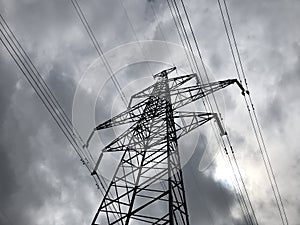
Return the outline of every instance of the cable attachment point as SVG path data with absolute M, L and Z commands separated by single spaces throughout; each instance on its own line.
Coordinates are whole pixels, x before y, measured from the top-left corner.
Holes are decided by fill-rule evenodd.
M 230 144 L 231 153 L 234 154 L 234 151 L 232 146 Z
M 220 135 L 223 136 L 227 134 L 227 133 L 222 125 L 220 118 L 217 113 L 213 113 L 214 115 L 215 120 L 218 126 L 220 131 Z
M 94 169 L 91 173 L 92 176 L 97 174 L 97 171 L 100 163 L 103 157 L 103 150 L 100 154 L 100 155 L 97 161 Z
M 167 77 L 169 73 L 174 72 L 172 71 L 176 70 L 176 67 L 173 67 L 162 71 L 161 72 L 154 75 L 153 76 L 154 80 L 156 78 L 163 77 Z
M 84 148 L 88 148 L 90 140 L 91 140 L 93 136 L 95 131 L 97 130 L 95 127 L 89 136 L 86 143 L 82 146 Z
M 85 164 L 86 166 L 86 163 L 84 159 L 80 159 L 80 160 L 84 166 Z
M 246 93 L 247 94 L 250 92 L 247 90 L 245 90 L 241 83 L 236 79 L 235 80 L 235 81 L 238 86 L 241 90 L 242 92 L 241 93 L 244 97 Z
M 224 149 L 226 155 L 228 155 L 228 152 L 226 146 Z

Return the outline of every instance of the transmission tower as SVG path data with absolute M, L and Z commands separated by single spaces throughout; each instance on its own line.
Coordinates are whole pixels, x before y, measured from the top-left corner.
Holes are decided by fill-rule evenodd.
M 98 176 L 97 171 L 104 154 L 111 152 L 122 152 L 123 154 L 92 223 L 93 224 L 121 224 L 125 225 L 146 224 L 189 224 L 189 220 L 178 146 L 178 139 L 214 118 L 220 128 L 221 135 L 225 135 L 217 113 L 180 111 L 181 108 L 231 84 L 236 83 L 243 89 L 236 79 L 232 79 L 206 84 L 200 84 L 196 74 L 192 74 L 171 78 L 167 76 L 177 68 L 174 67 L 154 75 L 157 82 L 132 96 L 127 109 L 118 115 L 97 126 L 94 130 L 99 130 L 125 124 L 133 123 L 128 129 L 103 149 L 92 174 Z

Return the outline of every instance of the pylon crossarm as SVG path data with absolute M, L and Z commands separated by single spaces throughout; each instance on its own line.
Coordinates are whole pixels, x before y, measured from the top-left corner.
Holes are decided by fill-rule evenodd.
M 154 88 L 155 88 L 157 84 L 155 82 L 154 84 L 138 92 L 131 96 L 129 103 L 129 106 L 128 107 L 130 108 L 132 103 L 134 99 L 143 98 L 149 98 L 147 97 L 151 96 L 152 93 Z
M 108 120 L 100 124 L 96 127 L 96 130 L 99 130 L 109 128 L 120 125 L 127 124 L 132 122 L 136 122 L 139 120 L 144 108 L 147 103 L 148 100 L 146 99 L 141 102 L 115 116 Z
M 175 128 L 177 133 L 177 137 L 178 139 L 192 131 L 214 118 L 218 117 L 217 116 L 215 113 L 197 112 L 176 111 L 175 111 L 174 112 L 174 119 L 181 119 L 181 122 L 182 124 L 175 122 Z
M 135 127 L 136 129 L 136 124 L 135 124 L 127 130 L 118 137 L 108 144 L 108 145 L 101 151 L 105 153 L 114 152 L 118 152 L 123 151 L 125 150 L 125 146 L 127 147 L 129 151 L 133 151 L 140 150 L 136 145 L 136 143 L 132 142 L 130 142 L 130 138 L 129 134 L 134 131 Z M 155 142 L 153 142 L 154 144 L 163 142 L 165 138 L 165 135 L 158 135 L 166 129 L 162 126 L 157 125 L 157 126 L 153 128 L 152 133 L 152 134 L 157 136 L 157 138 L 155 138 Z
M 103 157 L 103 153 L 110 152 L 138 151 L 142 151 L 143 147 L 138 145 L 133 139 L 133 133 L 136 132 L 139 134 L 145 134 L 150 133 L 145 130 L 141 131 L 142 127 L 144 129 L 148 126 L 144 126 L 149 123 L 151 119 L 151 115 L 147 115 L 153 113 L 158 110 L 165 104 L 152 104 L 155 102 L 159 103 L 160 102 L 164 102 L 165 100 L 160 99 L 152 97 L 147 100 L 145 104 L 147 108 L 147 110 L 144 109 L 143 113 L 140 119 L 124 132 L 115 139 L 102 150 L 99 156 L 94 169 L 91 175 L 95 175 L 97 171 L 101 161 Z M 158 142 L 162 141 L 165 137 L 164 135 L 158 135 L 165 129 L 162 125 L 166 122 L 159 117 L 164 114 L 161 113 L 157 113 L 155 121 L 152 121 L 151 130 L 152 128 L 151 134 L 157 134 L 158 138 L 155 138 L 155 141 Z M 104 123 L 103 122 L 104 126 L 106 123 L 111 126 L 113 124 L 113 120 L 111 119 Z M 120 119 L 117 115 L 115 118 Z M 146 137 L 139 137 L 143 139 Z M 130 117 L 126 118 L 130 120 Z
M 95 175 L 98 168 L 103 157 L 103 154 L 106 153 L 119 152 L 130 151 L 135 152 L 144 150 L 143 149 L 143 148 L 136 145 L 136 143 L 130 141 L 131 138 L 130 133 L 132 133 L 136 127 L 136 123 L 127 130 L 115 139 L 103 149 L 102 150 L 99 156 L 94 169 L 91 175 Z M 157 122 L 157 126 L 153 125 L 152 135 L 157 136 L 153 142 L 153 143 L 149 145 L 150 148 L 160 143 L 162 144 L 166 142 L 166 140 L 165 135 L 159 135 L 159 134 L 164 132 L 166 127 L 159 125 L 159 122 Z M 156 152 L 155 148 L 152 152 Z M 150 152 L 153 150 L 148 150 Z
M 170 90 L 173 90 L 181 86 L 194 78 L 195 80 L 195 81 L 194 85 L 198 83 L 197 74 L 193 73 L 194 74 L 190 74 L 182 76 L 171 78 L 168 79 Z M 133 95 L 131 97 L 129 104 L 129 108 L 130 108 L 134 100 L 137 99 L 147 98 L 151 96 L 153 96 L 153 91 L 157 84 L 157 83 L 154 84 Z
M 155 75 L 156 83 L 133 96 L 139 102 L 118 115 L 105 122 L 96 128 L 100 129 L 107 128 L 131 122 L 129 129 L 125 131 L 108 145 L 101 152 L 93 173 L 97 174 L 99 164 L 103 157 L 104 153 L 115 152 L 123 152 L 105 194 L 92 223 L 93 225 L 104 224 L 110 225 L 115 224 L 164 224 L 189 225 L 188 211 L 187 207 L 178 146 L 178 139 L 214 118 L 224 133 L 217 113 L 179 111 L 179 108 L 236 82 L 236 80 L 229 80 L 205 84 L 199 84 L 196 74 L 191 74 L 180 77 L 168 78 L 168 73 L 173 72 L 173 68 Z M 106 222 L 100 222 L 103 218 Z
M 120 135 L 109 144 L 101 151 L 95 166 L 93 172 L 92 170 L 92 175 L 96 175 L 98 169 L 103 157 L 103 154 L 107 152 L 122 152 L 125 150 L 132 148 L 136 148 L 135 143 L 130 143 L 131 135 L 129 135 L 133 132 L 136 125 L 137 124 L 134 124 L 128 129 Z
M 219 81 L 206 84 L 200 84 L 192 86 L 180 88 L 175 89 L 170 91 L 170 95 L 172 99 L 172 103 L 173 107 L 174 110 L 186 105 L 190 103 L 195 101 L 224 88 L 236 82 L 236 79 L 228 79 L 230 80 Z
M 189 75 L 180 76 L 171 78 L 168 79 L 169 85 L 169 89 L 172 90 L 173 90 L 181 86 L 194 78 L 197 85 L 198 83 L 197 74 L 195 73 L 191 74 L 187 74 Z
M 174 72 L 172 71 L 176 70 L 176 67 L 172 67 L 172 68 L 167 69 L 160 72 L 154 75 L 153 74 L 153 78 L 166 78 L 167 77 L 169 73 Z
M 145 106 L 150 104 L 155 101 L 162 96 L 156 96 L 154 89 L 157 88 L 158 82 L 156 83 L 145 89 L 139 92 L 131 97 L 129 105 L 127 109 L 119 114 L 111 118 L 95 127 L 88 138 L 86 143 L 83 146 L 84 148 L 89 146 L 89 143 L 95 131 L 109 128 L 121 125 L 128 124 L 135 122 L 138 122 L 141 118 L 142 113 L 144 116 L 151 115 L 153 111 L 160 112 L 155 115 L 157 117 L 161 116 L 161 111 L 158 109 L 164 105 L 159 105 L 154 107 L 146 113 L 144 113 Z M 184 76 L 168 79 L 169 82 L 171 82 L 171 89 L 176 88 L 193 78 L 197 78 L 196 74 L 190 74 Z M 135 98 L 141 98 L 146 96 L 147 98 L 138 103 L 131 107 L 132 101 Z M 168 70 L 173 71 L 172 68 Z

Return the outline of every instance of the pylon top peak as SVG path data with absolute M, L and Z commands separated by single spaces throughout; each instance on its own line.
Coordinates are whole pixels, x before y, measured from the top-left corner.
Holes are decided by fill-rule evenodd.
M 168 78 L 168 74 L 174 71 L 175 69 L 176 71 L 176 67 L 172 67 L 172 68 L 167 69 L 160 72 L 154 75 L 153 76 L 154 79 L 159 78 Z

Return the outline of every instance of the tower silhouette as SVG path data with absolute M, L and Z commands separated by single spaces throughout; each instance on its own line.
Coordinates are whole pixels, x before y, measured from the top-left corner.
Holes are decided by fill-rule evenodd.
M 154 75 L 156 83 L 133 95 L 126 110 L 96 127 L 95 130 L 99 130 L 125 124 L 133 124 L 128 129 L 104 148 L 99 157 L 92 175 L 98 175 L 97 171 L 104 154 L 108 154 L 112 152 L 122 152 L 123 154 L 96 214 L 91 224 L 133 224 L 189 224 L 189 220 L 178 145 L 178 140 L 182 137 L 210 120 L 215 119 L 222 135 L 225 135 L 217 113 L 180 111 L 181 108 L 231 84 L 236 83 L 241 86 L 235 78 L 201 85 L 196 74 L 190 74 L 177 77 L 169 78 L 169 74 L 177 68 L 173 67 Z

